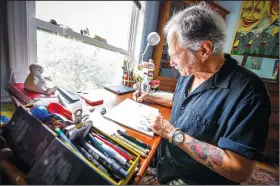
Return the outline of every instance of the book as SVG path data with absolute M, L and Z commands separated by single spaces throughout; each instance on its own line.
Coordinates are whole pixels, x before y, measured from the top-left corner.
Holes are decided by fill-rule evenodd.
M 155 118 L 159 111 L 158 109 L 137 102 L 127 98 L 122 102 L 118 105 L 107 112 L 104 116 L 104 117 L 113 121 L 119 124 L 127 127 L 141 133 L 149 136 L 152 137 L 154 136 L 154 132 L 149 128 L 152 123 L 153 119 Z
M 42 98 L 55 98 L 58 96 L 54 93 L 50 94 L 52 95 L 47 95 L 30 91 L 24 88 L 24 83 L 12 83 L 10 84 L 9 84 L 5 87 L 6 91 L 13 95 L 14 96 L 18 99 L 24 104 L 34 103 Z

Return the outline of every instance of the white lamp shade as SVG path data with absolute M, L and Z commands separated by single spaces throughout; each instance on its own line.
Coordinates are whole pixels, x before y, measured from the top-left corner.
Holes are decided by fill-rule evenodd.
M 160 37 L 158 33 L 156 32 L 152 32 L 148 35 L 147 42 L 148 40 L 148 45 L 153 46 L 157 45 L 160 41 Z

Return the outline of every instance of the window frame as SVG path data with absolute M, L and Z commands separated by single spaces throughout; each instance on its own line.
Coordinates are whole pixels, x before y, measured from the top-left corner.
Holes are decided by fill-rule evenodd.
M 133 6 L 130 25 L 129 34 L 128 46 L 127 50 L 102 42 L 87 36 L 81 34 L 69 29 L 54 25 L 48 22 L 42 20 L 35 17 L 36 10 L 35 1 L 27 1 L 27 17 L 28 49 L 29 47 L 28 54 L 28 65 L 33 63 L 37 63 L 37 29 L 39 28 L 51 32 L 66 35 L 64 36 L 70 37 L 100 48 L 119 53 L 127 56 L 130 64 L 133 66 L 133 62 L 135 59 L 135 52 L 137 52 L 137 48 L 135 51 L 135 43 L 138 37 L 139 39 L 139 34 L 137 30 L 139 19 L 139 11 L 135 4 L 131 5 Z M 145 11 L 144 16 L 145 18 L 146 13 Z M 145 2 L 144 5 L 145 7 Z

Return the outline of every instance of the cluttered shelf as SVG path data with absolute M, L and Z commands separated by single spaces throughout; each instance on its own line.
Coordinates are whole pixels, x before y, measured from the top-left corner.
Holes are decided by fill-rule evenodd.
M 135 179 L 130 181 L 129 183 L 138 184 L 141 180 L 148 168 L 150 163 L 151 163 L 152 159 L 156 152 L 156 150 L 160 142 L 160 137 L 158 136 L 149 137 L 149 136 L 142 134 L 131 129 L 127 127 L 123 126 L 124 127 L 127 134 L 143 142 L 151 147 L 151 149 L 149 153 L 146 158 L 141 157 L 139 163 L 140 164 L 138 173 L 136 175 Z M 88 104 L 89 110 L 90 109 L 94 108 L 94 112 L 97 113 L 103 109 L 109 110 L 118 105 L 122 102 L 127 99 L 131 99 L 132 97 L 132 93 L 128 94 L 120 95 L 115 94 L 104 89 L 100 89 L 95 91 L 91 92 L 91 94 L 98 95 L 102 95 L 104 101 L 103 104 L 96 106 L 89 106 Z M 164 117 L 169 118 L 170 114 L 170 109 L 165 107 L 160 106 L 151 104 L 150 106 L 158 109 L 162 113 Z M 14 101 L 15 105 L 19 106 L 21 101 L 17 100 L 14 96 L 11 96 L 11 99 Z

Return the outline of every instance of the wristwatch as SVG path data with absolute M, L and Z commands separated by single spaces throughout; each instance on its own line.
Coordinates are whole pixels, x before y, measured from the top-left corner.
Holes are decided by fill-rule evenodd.
M 174 135 L 177 130 L 179 130 L 179 128 L 175 128 L 172 132 L 172 133 L 168 135 L 169 137 L 168 136 L 169 140 L 168 139 L 169 143 L 173 144 L 172 143 L 172 140 Z
M 184 142 L 185 138 L 184 140 L 185 136 L 184 133 L 182 131 L 178 130 L 176 130 L 172 137 L 172 142 L 171 143 L 175 145 L 177 145 L 183 142 Z

